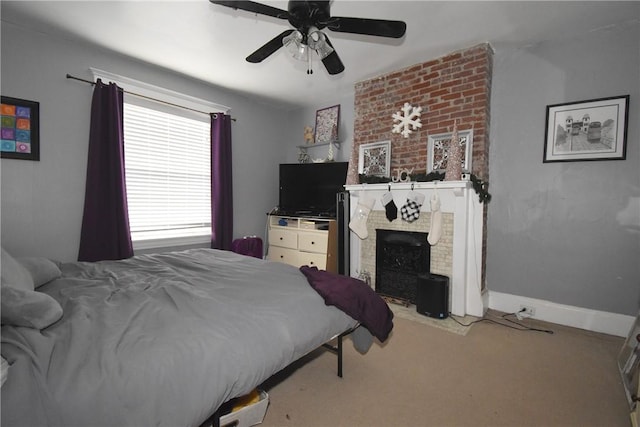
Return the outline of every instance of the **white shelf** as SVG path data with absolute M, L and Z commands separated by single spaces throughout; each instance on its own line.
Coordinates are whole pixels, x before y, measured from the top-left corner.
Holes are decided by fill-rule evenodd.
M 275 214 L 269 214 L 269 223 L 271 228 L 281 228 L 310 231 L 319 230 L 325 231 L 328 230 L 330 222 L 335 222 L 335 219 L 318 217 L 306 216 L 301 217 Z M 284 221 L 281 225 L 280 221 Z
M 317 147 L 328 146 L 329 144 L 333 144 L 335 146 L 339 149 L 342 142 L 336 141 L 332 142 L 316 143 L 312 144 L 298 145 L 297 148 L 301 149 L 305 149 Z

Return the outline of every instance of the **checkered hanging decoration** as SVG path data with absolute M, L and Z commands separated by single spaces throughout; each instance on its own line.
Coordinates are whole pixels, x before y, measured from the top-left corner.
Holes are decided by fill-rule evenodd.
M 413 222 L 419 219 L 420 213 L 420 209 L 423 203 L 424 203 L 425 195 L 414 191 L 410 191 L 407 197 L 406 203 L 401 207 L 401 217 L 404 221 L 409 222 Z

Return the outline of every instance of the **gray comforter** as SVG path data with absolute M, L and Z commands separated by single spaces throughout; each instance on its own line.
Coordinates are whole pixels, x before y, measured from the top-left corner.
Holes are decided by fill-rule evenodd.
M 297 268 L 217 250 L 197 249 L 173 253 L 137 256 L 125 261 L 90 263 L 67 263 L 60 266 L 63 276 L 38 289 L 59 301 L 64 311 L 63 319 L 43 330 L 9 326 L 2 326 L 2 354 L 10 363 L 8 377 L 1 390 L 1 426 L 197 426 L 228 399 L 247 393 L 270 376 L 339 333 L 355 325 L 356 321 L 333 306 L 327 306 Z

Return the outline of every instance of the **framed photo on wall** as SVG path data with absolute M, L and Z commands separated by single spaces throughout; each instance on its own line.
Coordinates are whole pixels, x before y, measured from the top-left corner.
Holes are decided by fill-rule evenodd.
M 340 114 L 340 104 L 320 110 L 317 110 L 316 114 L 315 133 L 315 143 L 323 143 L 338 142 L 338 134 Z
M 626 144 L 629 95 L 597 99 L 546 106 L 546 125 L 543 162 L 557 162 L 599 160 L 624 160 L 626 156 Z
M 38 102 L 3 96 L 1 98 L 1 129 L 0 154 L 2 158 L 7 158 L 39 161 L 39 104 Z
M 390 177 L 391 147 L 391 141 L 383 141 L 375 143 L 361 144 L 359 147 L 359 154 L 358 173 L 363 175 L 385 177 Z
M 453 135 L 452 133 L 443 133 L 441 134 L 429 135 L 428 139 L 427 156 L 427 173 L 434 172 L 446 172 L 449 148 Z M 463 156 L 462 163 L 462 172 L 467 173 L 471 172 L 472 154 L 473 129 L 458 131 L 458 136 L 459 142 Z

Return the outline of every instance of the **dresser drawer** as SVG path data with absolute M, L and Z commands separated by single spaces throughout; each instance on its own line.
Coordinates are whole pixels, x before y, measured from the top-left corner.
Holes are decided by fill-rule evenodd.
M 299 245 L 298 247 L 300 251 L 313 252 L 319 253 L 326 254 L 328 246 L 328 235 L 325 233 L 300 233 L 298 238 L 299 240 Z
M 269 230 L 269 244 L 275 246 L 294 249 L 298 249 L 298 233 L 295 231 L 284 230 L 278 229 Z
M 298 252 L 298 266 L 307 265 L 311 267 L 316 267 L 321 270 L 326 270 L 326 261 L 327 257 L 326 254 L 313 253 L 309 252 Z
M 268 260 L 280 262 L 295 266 L 297 267 L 300 266 L 299 261 L 299 253 L 297 250 L 284 248 L 270 245 L 267 257 Z

